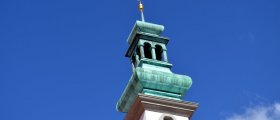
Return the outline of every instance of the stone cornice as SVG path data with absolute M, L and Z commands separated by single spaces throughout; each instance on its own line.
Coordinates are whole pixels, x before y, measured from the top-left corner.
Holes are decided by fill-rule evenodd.
M 142 94 L 138 94 L 138 96 L 135 101 L 131 108 L 127 114 L 125 120 L 139 120 L 139 119 L 145 110 L 148 110 L 158 112 L 166 113 L 175 115 L 182 116 L 190 118 L 198 107 L 198 103 L 182 101 L 180 100 L 176 100 L 165 98 L 158 97 L 147 95 Z

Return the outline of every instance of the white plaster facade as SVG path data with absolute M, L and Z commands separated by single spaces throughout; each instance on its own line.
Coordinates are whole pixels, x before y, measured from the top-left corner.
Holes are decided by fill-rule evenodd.
M 139 120 L 164 120 L 163 118 L 165 117 L 163 116 L 168 116 L 172 118 L 174 120 L 189 120 L 189 118 L 187 117 L 180 116 L 167 114 L 153 111 L 145 110 L 140 119 Z

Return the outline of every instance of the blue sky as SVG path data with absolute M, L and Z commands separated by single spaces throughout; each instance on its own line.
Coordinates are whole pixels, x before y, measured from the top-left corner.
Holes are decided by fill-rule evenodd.
M 98 119 L 107 120 L 123 120 L 124 114 L 115 111 L 115 106 L 131 75 L 131 67 L 128 59 L 124 55 L 128 47 L 126 41 L 135 21 L 140 18 L 136 0 L 102 0 L 98 1 L 88 0 L 2 0 L 0 6 L 0 120 L 94 120 Z M 193 85 L 184 99 L 188 101 L 199 102 L 200 106 L 191 120 L 248 120 L 253 119 L 257 120 L 253 113 L 261 111 L 264 115 L 262 120 L 274 120 L 278 117 L 280 97 L 279 93 L 280 89 L 280 0 L 182 0 L 178 1 L 144 0 L 146 21 L 165 25 L 164 35 L 171 39 L 168 45 L 168 52 L 169 60 L 174 66 L 172 70 L 175 73 L 189 75 L 193 80 Z

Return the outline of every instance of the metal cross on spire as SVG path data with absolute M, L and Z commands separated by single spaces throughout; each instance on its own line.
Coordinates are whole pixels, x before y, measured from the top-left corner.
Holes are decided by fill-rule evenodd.
M 141 13 L 141 17 L 143 22 L 145 22 L 144 15 L 143 10 L 144 12 L 144 5 L 143 5 L 141 0 L 137 0 L 139 1 L 139 9 Z

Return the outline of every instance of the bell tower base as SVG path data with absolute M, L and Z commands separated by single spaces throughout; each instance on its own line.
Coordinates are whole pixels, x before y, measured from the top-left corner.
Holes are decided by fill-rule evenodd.
M 125 120 L 190 120 L 191 117 L 195 110 L 197 109 L 198 105 L 197 103 L 181 101 L 182 100 L 177 100 L 159 97 L 149 95 L 139 94 L 138 95 L 130 110 L 128 112 L 126 116 Z

